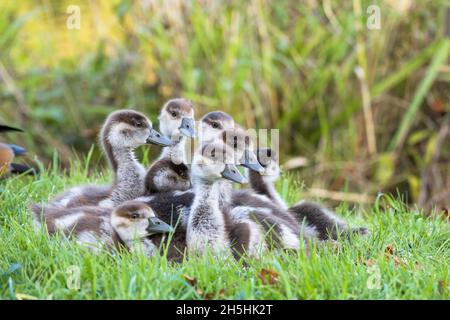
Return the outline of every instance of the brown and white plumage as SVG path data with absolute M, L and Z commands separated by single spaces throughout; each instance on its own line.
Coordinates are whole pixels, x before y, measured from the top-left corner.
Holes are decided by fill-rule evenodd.
M 290 208 L 287 205 L 275 189 L 274 183 L 279 179 L 280 173 L 278 154 L 273 150 L 269 148 L 262 148 L 257 151 L 258 156 L 258 160 L 265 170 L 262 174 L 253 172 L 249 172 L 249 178 L 252 189 L 259 195 L 267 197 L 275 205 L 272 209 L 277 216 L 292 222 L 292 217 L 298 224 L 306 224 L 306 228 L 312 230 L 316 237 L 322 240 L 337 240 L 340 235 L 357 234 L 366 234 L 368 229 L 362 228 L 349 228 L 348 224 L 337 216 L 334 212 L 316 203 L 302 201 Z M 254 196 L 246 197 L 239 196 L 246 199 L 241 201 L 249 201 L 248 199 L 256 198 Z M 270 206 L 262 197 L 260 202 L 264 202 L 265 207 Z M 275 206 L 278 206 L 278 210 Z
M 279 231 L 286 226 L 280 227 L 275 227 L 280 221 L 275 217 L 271 217 L 268 212 L 267 208 L 255 207 L 249 210 L 249 206 L 255 204 L 255 201 L 241 201 L 249 197 L 238 190 L 233 190 L 232 183 L 226 180 L 222 180 L 216 183 L 220 185 L 219 200 L 219 209 L 228 212 L 224 217 L 228 234 L 233 244 L 233 248 L 242 250 L 252 246 L 253 252 L 255 240 L 252 237 L 250 245 L 247 239 L 249 235 L 248 230 L 252 228 L 260 230 L 252 235 L 261 234 L 267 225 L 272 225 L 271 230 Z M 208 114 L 202 118 L 201 126 L 218 140 L 225 144 L 230 149 L 233 154 L 233 161 L 239 164 L 257 163 L 256 154 L 252 159 L 246 151 L 252 151 L 252 142 L 246 132 L 240 128 L 234 128 L 234 124 L 231 117 L 221 112 L 218 113 L 214 112 Z M 172 223 L 178 221 L 177 229 L 174 234 L 178 236 L 176 241 L 180 252 L 186 244 L 182 234 L 186 232 L 190 210 L 194 201 L 195 193 L 192 189 L 187 191 L 165 192 L 138 199 L 148 202 L 154 209 L 158 216 L 168 223 Z M 232 215 L 232 209 L 229 204 L 240 208 L 235 220 Z M 279 210 L 267 199 L 266 204 L 273 210 Z M 243 217 L 243 212 L 252 214 L 247 216 L 245 222 L 242 221 Z M 263 227 L 255 221 L 254 217 L 259 217 Z M 223 128 L 233 125 L 233 127 L 223 131 Z M 296 227 L 298 224 L 294 221 L 291 226 Z M 207 145 L 208 141 L 202 141 L 202 145 Z M 232 197 L 236 199 L 235 203 L 230 201 Z M 286 233 L 292 232 L 290 228 Z M 256 202 L 260 205 L 262 202 Z
M 368 229 L 364 227 L 351 227 L 343 220 L 338 217 L 336 213 L 316 203 L 306 201 L 302 201 L 297 204 L 289 208 L 289 212 L 296 218 L 299 223 L 304 223 L 309 226 L 313 227 L 317 234 L 317 237 L 321 240 L 337 240 L 340 238 L 346 238 L 352 235 L 366 235 L 370 233 Z
M 237 126 L 236 125 L 234 119 L 228 114 L 222 111 L 213 111 L 206 114 L 202 117 L 200 121 L 199 132 L 199 138 L 202 143 L 209 142 L 215 140 L 218 134 L 222 133 L 224 130 L 233 129 Z
M 170 232 L 172 228 L 156 217 L 152 209 L 144 203 L 136 201 L 128 201 L 113 209 L 107 208 L 103 208 L 96 206 L 84 206 L 76 208 L 65 208 L 50 206 L 43 207 L 35 205 L 31 208 L 36 228 L 44 224 L 49 234 L 52 235 L 58 232 L 75 239 L 78 243 L 82 244 L 95 251 L 107 248 L 109 249 L 123 246 L 132 251 L 142 249 L 146 255 L 151 256 L 157 251 L 157 248 L 148 237 L 154 234 Z
M 237 207 L 230 206 L 226 203 L 220 204 L 221 193 L 233 191 L 221 188 L 220 180 L 226 179 L 240 183 L 246 182 L 232 161 L 235 159 L 234 150 L 219 140 L 204 145 L 196 152 L 192 167 L 192 173 L 195 195 L 187 221 L 186 241 L 189 252 L 202 252 L 208 246 L 215 252 L 222 252 L 230 249 L 235 255 L 246 254 L 257 256 L 271 247 L 298 249 L 300 244 L 298 229 L 292 227 L 283 220 L 274 216 L 266 208 L 245 207 L 241 206 Z M 224 199 L 233 198 L 229 196 Z
M 180 213 L 183 214 L 189 211 L 194 198 L 194 192 L 191 188 L 190 190 L 182 191 L 179 190 L 154 193 L 150 195 L 140 198 L 148 203 L 152 206 L 159 217 L 167 217 L 165 221 L 169 223 L 173 221 L 173 217 L 176 216 L 175 221 L 178 220 Z M 198 135 L 201 144 L 216 139 L 226 129 L 232 129 L 235 127 L 235 123 L 232 117 L 227 113 L 220 111 L 214 111 L 206 114 L 201 118 L 198 130 Z M 182 222 L 183 227 L 185 227 L 187 223 Z
M 259 148 L 257 151 L 257 158 L 262 167 L 265 169 L 262 173 L 253 172 L 249 171 L 249 178 L 251 187 L 257 194 L 266 196 L 274 202 L 281 208 L 286 210 L 288 207 L 285 201 L 281 197 L 276 190 L 274 184 L 278 179 L 280 175 L 280 168 L 278 164 L 278 154 L 273 150 L 269 148 Z
M 134 149 L 147 143 L 167 146 L 171 141 L 153 129 L 150 121 L 146 116 L 139 112 L 131 110 L 119 110 L 109 115 L 102 128 L 100 135 L 100 142 L 102 149 L 108 160 L 114 174 L 114 179 L 112 185 L 98 186 L 92 185 L 74 187 L 55 197 L 51 202 L 54 205 L 70 208 L 85 205 L 98 205 L 106 207 L 112 207 L 125 201 L 133 199 L 144 194 L 145 190 L 144 182 L 145 170 L 135 157 L 134 153 Z
M 233 151 L 234 163 L 238 165 L 242 165 L 250 171 L 262 172 L 263 168 L 259 163 L 253 149 L 253 139 L 245 130 L 239 127 L 222 130 L 216 138 L 226 145 L 229 148 Z M 226 203 L 230 204 L 233 187 L 233 183 L 227 180 L 222 180 L 220 183 L 220 187 L 222 191 L 220 199 L 220 204 Z
M 166 103 L 162 109 L 159 117 L 160 123 L 160 131 L 172 140 L 172 145 L 164 148 L 159 158 L 152 164 L 147 172 L 145 177 L 146 193 L 149 194 L 174 190 L 186 190 L 191 187 L 190 180 L 190 175 L 186 151 L 186 144 L 189 139 L 194 137 L 195 133 L 195 126 L 194 109 L 193 105 L 190 101 L 179 98 L 170 100 Z
M 226 215 L 228 214 L 219 203 L 220 194 L 227 191 L 220 188 L 220 181 L 225 178 L 229 179 L 236 182 L 243 182 L 244 178 L 240 174 L 237 168 L 232 164 L 234 155 L 233 151 L 220 141 L 203 144 L 197 151 L 194 156 L 192 167 L 192 179 L 195 196 L 189 214 L 187 225 L 186 237 L 187 247 L 190 252 L 202 253 L 207 246 L 215 252 L 225 251 L 229 246 L 230 242 L 226 224 L 227 220 Z

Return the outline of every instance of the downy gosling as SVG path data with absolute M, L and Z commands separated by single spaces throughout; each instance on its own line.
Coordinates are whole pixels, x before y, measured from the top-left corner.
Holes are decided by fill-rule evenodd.
M 162 192 L 178 190 L 182 191 L 187 190 L 191 187 L 190 178 L 190 171 L 186 151 L 188 139 L 195 138 L 195 129 L 194 106 L 190 101 L 180 98 L 170 100 L 164 105 L 159 116 L 161 133 L 172 140 L 172 145 L 168 147 L 163 148 L 161 155 L 150 167 L 145 178 L 146 194 L 153 194 L 158 192 Z
M 142 202 L 132 200 L 125 202 L 113 209 L 103 208 L 96 206 L 86 206 L 75 208 L 64 208 L 48 206 L 44 208 L 37 205 L 32 206 L 35 228 L 39 230 L 43 223 L 50 235 L 60 232 L 69 237 L 73 237 L 77 242 L 88 247 L 92 251 L 97 252 L 105 248 L 109 249 L 116 248 L 123 246 L 132 252 L 140 250 L 147 256 L 151 256 L 159 250 L 148 237 L 155 234 L 163 234 L 173 231 L 173 228 L 155 216 L 154 212 L 149 206 Z
M 89 205 L 99 205 L 103 207 L 113 207 L 125 201 L 130 200 L 143 195 L 145 192 L 144 178 L 146 173 L 144 168 L 135 157 L 134 150 L 140 146 L 146 144 L 152 144 L 162 146 L 169 146 L 171 143 L 170 139 L 153 129 L 151 121 L 143 114 L 139 112 L 131 110 L 119 110 L 109 115 L 102 127 L 99 140 L 103 150 L 114 173 L 114 179 L 112 185 L 101 186 L 91 185 L 74 187 L 57 196 L 51 201 L 51 205 L 55 205 L 68 208 Z

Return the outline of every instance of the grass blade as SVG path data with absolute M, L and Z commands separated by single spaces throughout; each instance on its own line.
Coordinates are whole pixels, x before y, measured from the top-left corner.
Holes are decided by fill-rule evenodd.
M 423 101 L 426 95 L 438 74 L 441 66 L 446 60 L 448 56 L 450 45 L 450 40 L 444 39 L 440 44 L 434 55 L 432 62 L 426 73 L 425 77 L 419 85 L 418 89 L 407 111 L 402 120 L 399 128 L 391 141 L 388 150 L 392 151 L 398 148 L 403 142 L 407 133 L 413 122 L 415 115 Z
M 404 65 L 401 69 L 397 71 L 393 74 L 382 81 L 376 84 L 373 88 L 371 93 L 372 99 L 380 95 L 403 81 L 408 77 L 415 71 L 426 63 L 433 52 L 435 52 L 440 42 L 439 41 L 434 43 L 406 63 Z

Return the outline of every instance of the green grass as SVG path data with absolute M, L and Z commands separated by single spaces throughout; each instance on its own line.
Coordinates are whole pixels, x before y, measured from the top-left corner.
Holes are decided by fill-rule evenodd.
M 207 255 L 177 264 L 170 263 L 163 257 L 146 258 L 141 255 L 132 255 L 125 253 L 105 253 L 97 256 L 72 242 L 42 233 L 34 234 L 27 211 L 27 204 L 32 201 L 44 201 L 67 186 L 84 182 L 98 182 L 106 179 L 102 174 L 87 174 L 86 166 L 78 164 L 66 175 L 53 168 L 36 179 L 17 177 L 1 182 L 0 205 L 0 299 L 30 298 L 34 297 L 42 299 L 201 299 L 206 298 L 247 299 L 448 299 L 450 232 L 448 221 L 441 218 L 428 218 L 388 196 L 381 197 L 369 210 L 349 210 L 345 204 L 338 209 L 339 214 L 355 225 L 365 225 L 371 229 L 372 235 L 365 238 L 355 238 L 341 244 L 339 248 L 324 244 L 313 247 L 311 257 L 307 258 L 303 253 L 297 255 L 275 252 L 265 255 L 262 260 L 249 260 L 245 269 L 233 260 L 221 261 Z M 294 201 L 299 188 L 291 178 L 279 183 L 290 201 Z M 67 288 L 71 278 L 70 270 L 75 266 L 80 270 L 80 290 Z M 277 275 L 272 284 L 264 284 L 259 276 L 263 268 L 274 271 Z M 379 269 L 380 285 L 369 290 L 370 278 L 377 278 L 375 269 Z M 197 284 L 193 287 L 184 276 L 195 277 Z M 387 246 L 393 246 L 393 255 L 385 254 Z

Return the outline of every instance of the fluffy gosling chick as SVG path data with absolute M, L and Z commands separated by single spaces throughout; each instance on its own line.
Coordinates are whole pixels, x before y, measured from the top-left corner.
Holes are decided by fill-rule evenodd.
M 150 194 L 175 190 L 186 190 L 191 187 L 190 180 L 190 172 L 186 155 L 186 142 L 195 136 L 195 129 L 194 106 L 190 101 L 179 98 L 173 99 L 167 102 L 162 109 L 159 117 L 160 123 L 160 131 L 172 140 L 172 145 L 164 148 L 159 158 L 150 167 L 145 177 L 146 193 Z
M 91 185 L 74 187 L 57 196 L 50 202 L 54 205 L 60 206 L 68 208 L 89 205 L 99 205 L 103 207 L 113 207 L 125 201 L 133 199 L 142 195 L 145 193 L 144 177 L 145 177 L 145 170 L 135 157 L 134 153 L 134 149 L 145 144 L 151 144 L 163 146 L 167 146 L 171 144 L 170 140 L 152 128 L 152 123 L 146 116 L 139 112 L 131 110 L 119 110 L 109 115 L 102 128 L 100 135 L 100 143 L 104 152 L 114 173 L 114 180 L 112 185 L 102 186 Z
M 51 235 L 60 232 L 67 236 L 73 237 L 79 243 L 85 245 L 90 249 L 94 251 L 98 251 L 104 248 L 117 248 L 123 245 L 132 252 L 138 250 L 142 250 L 148 256 L 153 255 L 158 249 L 148 237 L 155 234 L 167 233 L 173 231 L 172 227 L 156 217 L 152 209 L 144 203 L 136 201 L 128 201 L 113 209 L 89 206 L 74 208 L 64 208 L 48 206 L 43 208 L 35 204 L 32 208 L 35 226 L 39 228 L 43 222 Z
M 229 249 L 238 254 L 246 253 L 252 255 L 257 255 L 266 248 L 274 246 L 281 248 L 299 249 L 299 237 L 290 229 L 285 221 L 273 216 L 262 208 L 235 208 L 231 210 L 240 212 L 230 212 L 227 204 L 221 206 L 219 200 L 222 194 L 231 190 L 221 188 L 220 181 L 224 179 L 239 183 L 247 182 L 232 162 L 235 158 L 233 150 L 226 145 L 222 141 L 218 140 L 202 146 L 195 154 L 192 169 L 192 177 L 195 195 L 188 219 L 186 235 L 187 248 L 189 252 L 202 253 L 207 246 L 215 253 L 223 252 Z
M 215 252 L 222 251 L 229 247 L 229 238 L 227 233 L 225 213 L 219 204 L 220 194 L 228 190 L 221 190 L 219 182 L 223 179 L 228 179 L 234 182 L 241 183 L 245 182 L 245 178 L 241 175 L 233 163 L 234 152 L 220 141 L 206 144 L 200 147 L 195 154 L 192 166 L 192 179 L 195 196 L 190 211 L 188 219 L 186 237 L 187 247 L 190 252 L 203 252 L 207 245 Z

